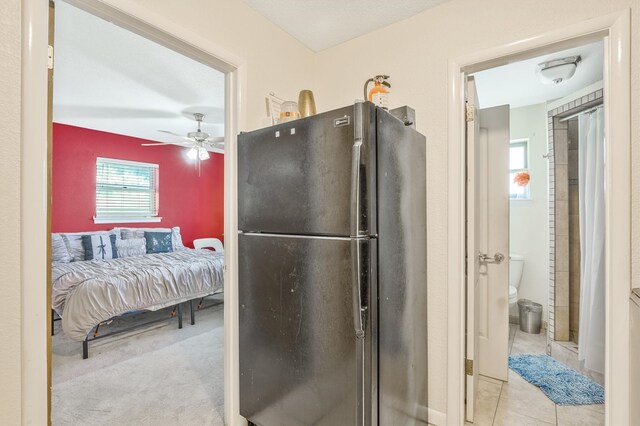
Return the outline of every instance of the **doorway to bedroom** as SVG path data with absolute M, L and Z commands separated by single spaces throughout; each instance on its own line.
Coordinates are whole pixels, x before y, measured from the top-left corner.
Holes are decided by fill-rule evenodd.
M 224 260 L 224 145 L 227 128 L 227 69 L 189 52 L 174 50 L 66 2 L 55 2 L 55 58 L 51 168 L 51 226 L 52 254 L 51 277 L 51 420 L 53 424 L 90 424 L 153 423 L 175 420 L 185 424 L 224 424 L 224 306 L 223 302 Z

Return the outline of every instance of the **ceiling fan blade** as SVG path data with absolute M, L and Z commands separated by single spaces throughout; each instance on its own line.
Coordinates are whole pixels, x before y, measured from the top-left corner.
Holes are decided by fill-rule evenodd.
M 225 138 L 223 137 L 219 137 L 211 136 L 206 139 L 207 142 L 211 142 L 215 143 L 224 142 L 225 140 Z
M 207 147 L 217 148 L 224 147 L 224 141 L 217 141 L 205 140 L 204 143 Z
M 161 145 L 169 146 L 174 145 L 172 146 L 191 147 L 193 146 L 193 141 L 189 140 L 189 142 L 178 141 L 174 142 L 158 143 L 151 143 L 141 144 L 141 146 L 163 146 Z
M 185 137 L 182 135 L 178 134 L 171 131 L 165 130 L 158 130 L 158 132 L 160 132 L 172 135 L 179 137 Z
M 205 145 L 205 149 L 210 152 L 212 152 L 219 153 L 224 152 L 224 144 L 216 143 L 209 143 Z

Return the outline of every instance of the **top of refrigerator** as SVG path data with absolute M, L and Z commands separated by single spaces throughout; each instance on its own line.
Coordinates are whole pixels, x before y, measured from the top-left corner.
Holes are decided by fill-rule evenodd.
M 376 138 L 379 115 L 392 116 L 388 111 L 375 107 L 371 102 L 364 102 L 274 126 L 240 134 L 238 140 L 238 227 L 240 231 L 295 235 L 310 235 L 342 237 L 375 236 L 377 232 Z M 399 132 L 417 132 L 407 124 L 399 127 Z

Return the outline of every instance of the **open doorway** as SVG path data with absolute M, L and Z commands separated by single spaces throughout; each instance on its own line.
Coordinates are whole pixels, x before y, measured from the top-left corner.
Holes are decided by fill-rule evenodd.
M 52 262 L 51 269 L 52 346 L 50 357 L 52 374 L 51 419 L 53 424 L 89 423 L 94 424 L 140 423 L 175 420 L 185 423 L 224 424 L 224 311 L 223 298 L 224 240 L 224 142 L 227 131 L 228 94 L 226 69 L 221 70 L 181 49 L 173 50 L 64 2 L 56 2 L 56 58 L 54 78 L 51 199 Z
M 603 38 L 605 46 L 603 92 L 606 100 L 605 113 L 605 152 L 608 163 L 616 165 L 605 169 L 606 186 L 616 190 L 605 192 L 606 252 L 606 306 L 605 387 L 606 395 L 605 422 L 609 424 L 629 424 L 629 291 L 631 287 L 630 250 L 631 207 L 628 195 L 631 191 L 630 144 L 630 39 L 629 11 L 625 11 L 584 21 L 548 32 L 452 59 L 449 64 L 449 149 L 448 180 L 450 220 L 448 226 L 449 243 L 448 330 L 448 352 L 454 356 L 448 366 L 448 399 L 447 420 L 453 423 L 463 423 L 466 402 L 474 402 L 475 393 L 466 392 L 474 388 L 467 386 L 476 369 L 466 368 L 470 363 L 464 359 L 472 354 L 468 349 L 469 330 L 473 331 L 473 324 L 469 324 L 467 288 L 467 239 L 468 207 L 466 173 L 467 161 L 464 105 L 468 74 L 584 44 Z
M 604 123 L 602 111 L 603 97 L 603 41 L 593 41 L 568 49 L 550 50 L 541 55 L 470 74 L 468 101 L 475 108 L 467 135 L 468 192 L 468 218 L 473 223 L 468 229 L 468 314 L 473 317 L 475 332 L 467 337 L 467 346 L 473 348 L 467 402 L 467 420 L 480 424 L 510 424 L 517 421 L 567 424 L 578 419 L 584 424 L 604 424 L 605 297 L 604 248 Z M 581 348 L 576 344 L 579 324 L 584 323 L 580 334 Z M 568 391 L 574 398 L 560 397 Z M 560 374 L 564 383 L 555 380 Z

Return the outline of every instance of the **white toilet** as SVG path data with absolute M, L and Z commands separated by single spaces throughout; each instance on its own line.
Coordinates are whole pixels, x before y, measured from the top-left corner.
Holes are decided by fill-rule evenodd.
M 514 307 L 518 300 L 518 288 L 519 288 L 522 276 L 524 264 L 524 260 L 523 256 L 516 254 L 510 254 L 509 275 L 509 304 L 510 308 Z

